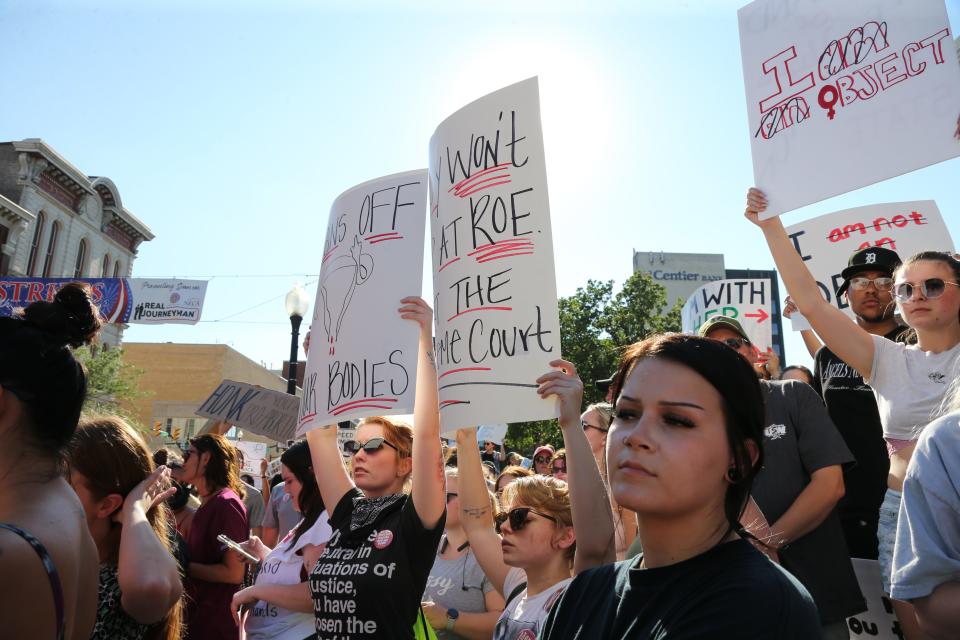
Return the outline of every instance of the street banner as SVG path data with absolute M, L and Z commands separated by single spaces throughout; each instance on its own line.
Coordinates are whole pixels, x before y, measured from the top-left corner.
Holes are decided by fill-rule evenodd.
M 294 438 L 296 427 L 299 404 L 299 398 L 282 392 L 231 380 L 223 380 L 213 392 L 194 413 L 200 416 L 220 421 L 283 443 Z
M 734 318 L 740 323 L 752 344 L 763 352 L 772 346 L 771 311 L 772 286 L 770 279 L 728 279 L 709 283 L 699 288 L 688 298 L 681 311 L 682 325 L 682 332 L 695 334 L 701 325 L 712 317 L 718 315 Z
M 535 379 L 550 370 L 548 363 L 561 355 L 552 237 L 537 78 L 531 78 L 484 96 L 457 111 L 438 126 L 430 142 L 430 212 L 435 322 L 435 340 L 442 432 L 483 424 L 555 418 L 558 410 L 555 398 L 544 400 L 537 396 Z
M 847 619 L 851 638 L 869 638 L 873 640 L 898 640 L 904 637 L 901 627 L 890 602 L 883 592 L 879 564 L 874 560 L 850 558 L 862 593 L 868 607 L 867 611 L 855 615 Z
M 953 242 L 935 201 L 921 201 L 886 203 L 852 208 L 816 217 L 788 227 L 787 233 L 817 283 L 825 299 L 854 318 L 844 298 L 835 294 L 843 281 L 841 272 L 847 265 L 850 257 L 855 251 L 871 247 L 881 247 L 896 251 L 903 260 L 923 250 L 954 251 Z
M 298 435 L 315 428 L 355 418 L 413 412 L 420 329 L 416 322 L 399 318 L 400 298 L 421 295 L 423 275 L 423 254 L 427 191 L 427 172 L 421 169 L 375 179 L 346 190 L 333 202 L 328 222 L 311 329 L 311 346 L 306 365 L 297 431 Z
M 755 185 L 766 193 L 770 205 L 760 218 L 767 218 L 960 155 L 960 142 L 954 138 L 960 107 L 960 71 L 943 0 L 805 0 L 757 0 L 738 10 L 739 28 Z
M 2 278 L 0 282 L 0 316 L 10 316 L 17 310 L 37 301 L 52 301 L 61 287 L 70 282 L 81 282 L 91 285 L 94 302 L 98 305 L 103 320 L 110 323 L 141 324 L 196 324 L 200 319 L 208 281 L 194 280 L 124 278 Z

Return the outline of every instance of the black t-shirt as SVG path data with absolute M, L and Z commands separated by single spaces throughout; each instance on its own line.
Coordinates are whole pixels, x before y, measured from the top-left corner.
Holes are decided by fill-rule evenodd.
M 317 640 L 411 639 L 421 600 L 444 527 L 445 513 L 433 530 L 425 529 L 409 496 L 400 494 L 368 499 L 355 488 L 345 494 L 336 507 L 329 522 L 334 531 L 309 579 L 317 625 Z
M 752 495 L 771 526 L 786 512 L 809 483 L 813 472 L 829 466 L 850 464 L 853 458 L 829 417 L 822 401 L 808 384 L 792 381 L 762 381 L 766 399 L 765 429 L 762 446 L 764 457 L 763 468 L 754 480 Z M 835 509 L 819 526 L 799 539 L 788 541 L 789 547 L 779 552 L 781 564 L 807 588 L 816 603 L 821 620 L 825 623 L 840 621 L 867 608 L 852 567 L 838 516 Z
M 499 474 L 501 470 L 501 464 L 499 454 L 497 451 L 492 452 L 482 451 L 481 454 L 481 462 L 488 462 L 492 463 L 495 469 L 497 474 Z
M 673 565 L 640 570 L 640 557 L 588 570 L 575 578 L 551 612 L 539 637 L 546 640 L 573 639 L 585 640 L 602 639 L 672 640 L 710 638 L 736 638 L 740 640 L 813 640 L 822 637 L 816 609 L 809 594 L 793 577 L 759 553 L 746 541 L 739 540 L 719 545 L 700 555 Z
M 865 383 L 861 375 L 824 346 L 817 352 L 815 359 L 813 388 L 823 398 L 830 416 L 857 462 L 844 471 L 845 495 L 837 506 L 851 552 L 854 557 L 877 559 L 876 531 L 879 509 L 886 491 L 889 468 L 889 458 L 883 438 L 882 427 L 873 390 Z M 901 327 L 887 334 L 886 338 L 895 341 L 900 339 L 905 329 Z

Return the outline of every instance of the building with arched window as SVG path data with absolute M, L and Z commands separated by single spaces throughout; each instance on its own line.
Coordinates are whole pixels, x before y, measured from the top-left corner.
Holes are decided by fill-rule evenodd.
M 87 176 L 40 139 L 31 139 L 0 143 L 0 277 L 38 277 L 65 278 L 130 277 L 139 245 L 154 238 L 152 231 L 123 205 L 117 187 L 108 177 Z M 108 325 L 101 334 L 102 343 L 113 345 L 119 343 L 124 325 Z

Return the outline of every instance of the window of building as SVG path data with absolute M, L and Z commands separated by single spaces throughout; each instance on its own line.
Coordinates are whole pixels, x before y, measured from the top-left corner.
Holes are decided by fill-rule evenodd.
M 56 250 L 60 226 L 59 221 L 54 221 L 52 225 L 45 258 L 43 266 L 42 277 L 46 278 L 51 276 L 54 258 Z
M 118 260 L 114 263 L 113 276 L 114 278 L 118 278 L 122 276 L 121 272 L 120 261 Z
M 37 214 L 35 225 L 35 229 L 30 249 L 27 270 L 27 275 L 36 275 L 35 270 L 37 259 L 39 252 L 40 243 L 45 223 L 45 216 L 42 211 Z
M 75 266 L 74 277 L 77 278 L 82 278 L 84 274 L 84 268 L 86 259 L 87 247 L 87 243 L 85 239 L 81 239 L 78 249 L 77 258 Z
M 103 258 L 101 274 L 101 277 L 105 278 L 109 276 L 110 258 L 109 254 L 105 254 Z

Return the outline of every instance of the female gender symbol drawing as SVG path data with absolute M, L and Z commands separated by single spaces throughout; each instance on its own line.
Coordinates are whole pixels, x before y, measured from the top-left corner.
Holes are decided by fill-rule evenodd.
M 330 354 L 334 354 L 336 341 L 339 335 L 344 318 L 357 286 L 361 285 L 370 278 L 374 265 L 373 255 L 364 252 L 361 240 L 356 235 L 347 255 L 341 255 L 331 262 L 320 282 L 319 287 L 323 308 L 323 323 Z

